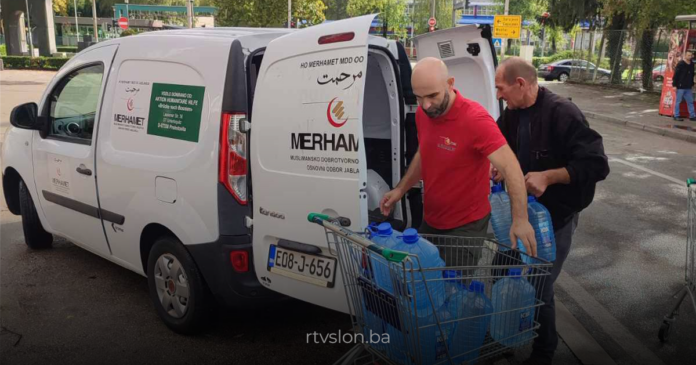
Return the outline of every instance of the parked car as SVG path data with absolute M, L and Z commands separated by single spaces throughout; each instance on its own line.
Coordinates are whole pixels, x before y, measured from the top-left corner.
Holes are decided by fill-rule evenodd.
M 663 65 L 656 66 L 652 71 L 652 77 L 653 81 L 658 82 L 659 82 L 663 81 L 666 68 L 666 64 L 661 64 Z M 642 80 L 643 74 L 642 70 L 640 71 L 636 74 L 635 79 L 638 80 Z
M 245 28 L 214 28 L 159 31 L 97 43 L 76 55 L 57 72 L 39 103 L 22 104 L 11 111 L 11 127 L 2 146 L 2 181 L 6 203 L 12 214 L 21 215 L 26 244 L 31 248 L 50 248 L 54 235 L 67 238 L 76 245 L 147 278 L 150 297 L 161 320 L 174 331 L 190 334 L 205 324 L 215 303 L 242 308 L 288 296 L 347 313 L 348 303 L 334 250 L 329 249 L 325 232 L 307 220 L 308 213 L 317 212 L 349 218 L 351 231 L 364 231 L 381 198 L 373 185 L 396 186 L 407 169 L 406 161 L 418 148 L 415 113 L 418 107 L 410 85 L 410 65 L 402 43 L 368 35 L 373 16 L 364 16 L 297 30 Z M 419 56 L 443 58 L 462 95 L 484 106 L 495 120 L 501 112 L 494 85 L 495 55 L 488 32 L 471 25 L 430 33 L 415 38 Z M 417 188 L 396 205 L 392 219 L 406 227 L 419 225 L 422 200 Z
M 567 59 L 565 60 L 560 60 L 550 64 L 543 64 L 538 69 L 538 76 L 548 81 L 557 80 L 564 82 L 568 80 L 571 76 L 581 78 L 590 79 L 592 78 L 596 67 L 593 63 L 589 63 L 589 72 L 586 73 L 588 62 L 584 60 L 572 59 Z M 608 69 L 597 68 L 597 78 L 607 78 L 612 74 Z

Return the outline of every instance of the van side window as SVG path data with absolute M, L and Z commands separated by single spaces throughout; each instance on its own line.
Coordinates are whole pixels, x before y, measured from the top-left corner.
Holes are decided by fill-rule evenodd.
M 49 98 L 50 106 L 50 123 L 49 136 L 55 137 L 78 143 L 91 144 L 92 136 L 104 68 L 102 64 L 86 67 L 72 72 L 59 81 Z

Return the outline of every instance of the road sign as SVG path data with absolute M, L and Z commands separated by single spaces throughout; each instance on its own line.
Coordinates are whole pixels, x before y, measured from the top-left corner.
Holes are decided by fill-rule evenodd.
M 128 19 L 125 17 L 120 17 L 118 21 L 118 23 L 119 27 L 125 30 L 128 29 Z
M 494 22 L 493 37 L 495 38 L 520 39 L 522 19 L 520 15 L 495 15 Z
M 435 31 L 435 27 L 434 26 L 430 26 L 429 28 L 429 32 L 434 32 Z
M 493 41 L 494 47 L 497 48 L 501 48 L 502 44 L 502 40 L 499 38 L 494 38 Z
M 437 23 L 435 18 L 433 17 L 431 17 L 428 21 L 428 26 L 430 27 L 434 27 Z

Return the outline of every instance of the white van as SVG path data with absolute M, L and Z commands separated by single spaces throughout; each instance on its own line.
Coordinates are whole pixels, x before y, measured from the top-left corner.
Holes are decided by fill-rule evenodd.
M 368 35 L 373 16 L 363 16 L 295 31 L 283 29 L 198 29 L 155 32 L 98 43 L 77 55 L 58 72 L 38 104 L 30 103 L 14 108 L 2 153 L 3 188 L 10 212 L 21 214 L 26 242 L 32 248 L 49 248 L 56 234 L 106 259 L 147 277 L 153 302 L 162 320 L 175 331 L 189 333 L 201 327 L 216 302 L 229 306 L 248 306 L 289 296 L 346 313 L 347 303 L 335 256 L 328 250 L 324 231 L 306 220 L 310 211 L 350 218 L 350 230 L 364 230 L 370 221 L 384 218 L 375 213 L 381 192 L 396 185 L 417 148 L 414 113 L 416 107 L 410 84 L 411 67 L 402 44 Z M 500 112 L 494 89 L 495 58 L 488 27 L 467 26 L 418 37 L 418 54 L 442 57 L 450 66 L 462 94 L 483 104 L 496 119 Z M 400 228 L 419 224 L 422 210 L 420 194 L 417 190 L 399 205 L 390 219 Z

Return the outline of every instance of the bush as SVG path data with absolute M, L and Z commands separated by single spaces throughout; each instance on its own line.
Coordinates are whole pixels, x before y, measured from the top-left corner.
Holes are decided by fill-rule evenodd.
M 0 45 L 0 56 L 5 56 L 7 55 L 6 50 L 6 46 L 7 45 L 4 44 Z
M 32 58 L 28 56 L 2 56 L 3 64 L 6 69 L 23 69 L 46 70 L 57 70 L 63 66 L 70 58 L 44 57 L 40 57 Z
M 120 35 L 122 37 L 124 37 L 138 34 L 138 32 L 136 30 L 132 29 L 127 29 L 123 31 L 122 31 Z

